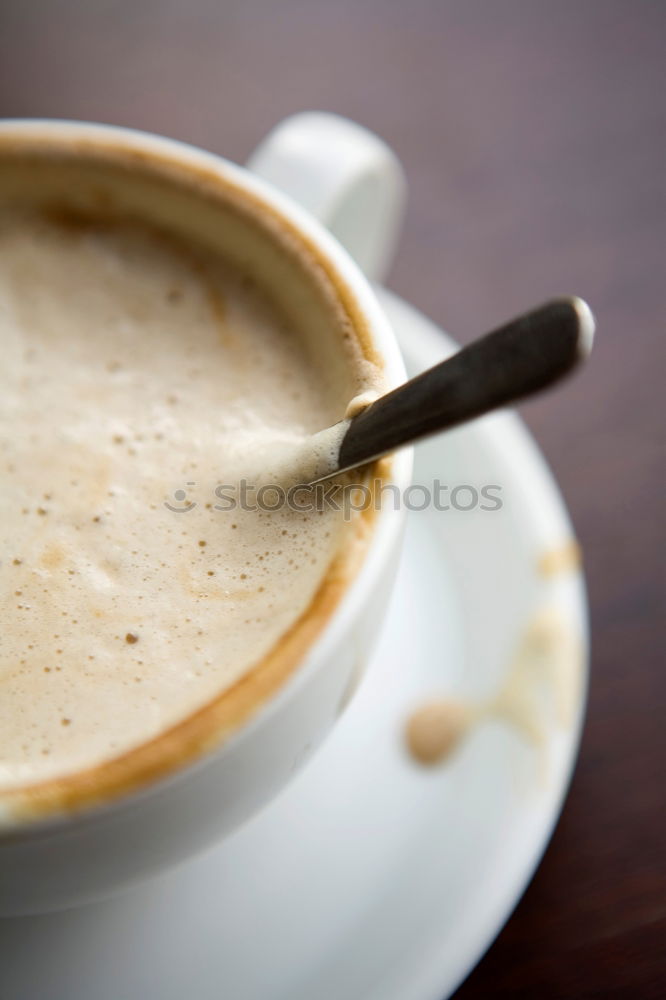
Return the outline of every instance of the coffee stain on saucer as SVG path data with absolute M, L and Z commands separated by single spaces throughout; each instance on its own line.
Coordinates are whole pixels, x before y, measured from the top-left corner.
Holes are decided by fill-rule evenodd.
M 583 562 L 580 547 L 576 541 L 572 539 L 564 544 L 543 552 L 537 563 L 537 569 L 540 576 L 546 578 L 551 578 L 565 572 L 578 570 Z
M 451 755 L 469 731 L 473 723 L 478 721 L 478 713 L 473 705 L 451 699 L 432 699 L 413 712 L 407 723 L 405 734 L 407 746 L 413 758 L 423 765 L 432 765 L 440 763 Z
M 449 698 L 432 698 L 414 711 L 408 720 L 405 730 L 406 745 L 413 759 L 422 765 L 431 766 L 448 760 L 469 734 L 478 726 L 489 721 L 501 721 L 510 727 L 540 752 L 544 750 L 548 737 L 555 726 L 565 728 L 574 723 L 579 696 L 584 653 L 583 643 L 559 611 L 547 606 L 536 613 L 521 637 L 504 679 L 494 696 L 486 700 L 466 701 Z

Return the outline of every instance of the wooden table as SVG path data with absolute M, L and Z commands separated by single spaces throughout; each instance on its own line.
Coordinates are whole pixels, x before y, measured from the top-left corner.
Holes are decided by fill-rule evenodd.
M 573 514 L 586 557 L 593 618 L 593 668 L 589 712 L 580 759 L 564 814 L 542 866 L 497 943 L 459 991 L 460 998 L 526 997 L 541 1000 L 600 997 L 642 1000 L 666 997 L 666 886 L 664 878 L 664 758 L 659 759 L 666 706 L 664 649 L 659 645 L 664 593 L 659 431 L 664 418 L 665 208 L 666 4 L 644 0 L 454 0 L 279 0 L 121 0 L 114 2 L 5 0 L 0 15 L 0 114 L 95 119 L 142 127 L 192 141 L 242 161 L 272 124 L 295 109 L 318 108 L 342 112 L 376 130 L 392 144 L 406 167 L 412 191 L 405 231 L 390 285 L 463 340 L 554 293 L 575 292 L 587 297 L 597 312 L 599 334 L 590 369 L 564 389 L 524 408 L 524 414 L 553 466 Z

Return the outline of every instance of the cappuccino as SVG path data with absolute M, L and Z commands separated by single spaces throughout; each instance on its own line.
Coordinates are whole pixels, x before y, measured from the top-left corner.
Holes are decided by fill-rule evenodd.
M 256 456 L 300 441 L 343 418 L 346 385 L 318 363 L 314 347 L 238 264 L 136 221 L 105 221 L 24 207 L 0 212 L 0 335 L 2 343 L 0 448 L 4 487 L 1 496 L 3 617 L 0 659 L 0 790 L 65 776 L 120 755 L 156 736 L 240 681 L 306 611 L 349 531 L 339 511 L 283 505 L 276 509 L 242 509 L 219 500 Z

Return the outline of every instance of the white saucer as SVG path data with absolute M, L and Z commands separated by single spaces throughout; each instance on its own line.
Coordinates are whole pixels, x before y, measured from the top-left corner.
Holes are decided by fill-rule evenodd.
M 411 1000 L 441 1000 L 458 986 L 500 930 L 532 875 L 559 813 L 577 749 L 584 695 L 579 696 L 574 725 L 549 731 L 547 771 L 539 766 L 535 748 L 508 727 L 494 722 L 478 728 L 450 761 L 433 769 L 423 769 L 406 756 L 401 735 L 410 708 L 433 693 L 481 696 L 494 689 L 531 614 L 546 601 L 578 632 L 586 635 L 585 587 L 575 570 L 545 579 L 535 571 L 539 554 L 567 543 L 572 531 L 556 487 L 537 449 L 515 417 L 504 413 L 419 446 L 415 482 L 502 486 L 503 508 L 498 511 L 426 511 L 411 514 L 399 580 L 380 646 L 357 696 L 324 748 L 279 798 L 230 839 L 182 867 L 111 900 L 61 914 L 0 921 L 0 994 L 14 1000 Z M 394 296 L 381 296 L 395 324 L 411 374 L 430 366 L 451 350 L 451 343 L 434 326 Z

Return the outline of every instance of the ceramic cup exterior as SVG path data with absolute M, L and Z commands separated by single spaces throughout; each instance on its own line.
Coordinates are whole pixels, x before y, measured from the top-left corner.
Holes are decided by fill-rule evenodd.
M 379 629 L 393 583 L 401 538 L 402 512 L 386 504 L 373 523 L 371 541 L 360 570 L 350 582 L 340 603 L 294 673 L 245 725 L 214 750 L 150 785 L 87 810 L 43 816 L 38 822 L 22 823 L 0 810 L 0 916 L 52 910 L 100 897 L 184 858 L 232 830 L 266 804 L 315 751 L 350 698 Z M 394 337 L 367 280 L 380 280 L 392 253 L 402 208 L 404 184 L 400 166 L 382 141 L 357 125 L 331 114 L 307 113 L 288 118 L 263 141 L 245 169 L 178 142 L 115 127 L 66 122 L 18 121 L 0 122 L 0 136 L 37 137 L 41 142 L 119 144 L 140 154 L 168 156 L 184 168 L 204 169 L 241 187 L 282 216 L 315 244 L 350 290 L 384 364 L 388 385 L 399 384 L 406 376 Z M 389 481 L 404 489 L 411 473 L 411 452 L 407 449 L 391 459 Z

